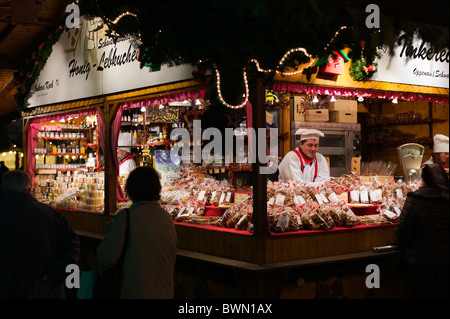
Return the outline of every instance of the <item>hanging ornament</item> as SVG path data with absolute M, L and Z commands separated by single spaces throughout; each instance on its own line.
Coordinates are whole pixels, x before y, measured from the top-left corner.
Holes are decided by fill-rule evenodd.
M 361 58 L 352 62 L 349 72 L 353 79 L 353 80 L 357 81 L 361 81 L 369 79 L 377 70 L 377 63 L 367 64 L 367 60 L 364 54 L 364 41 L 361 41 L 360 45 L 361 47 Z

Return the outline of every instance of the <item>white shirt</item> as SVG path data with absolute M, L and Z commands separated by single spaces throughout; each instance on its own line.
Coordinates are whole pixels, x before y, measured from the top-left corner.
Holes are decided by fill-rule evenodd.
M 330 180 L 330 177 L 327 160 L 322 154 L 316 152 L 315 160 L 313 160 L 312 164 L 306 164 L 302 174 L 301 167 L 301 163 L 298 155 L 293 151 L 288 152 L 279 165 L 279 181 L 287 182 L 288 181 L 295 181 L 306 182 L 310 186 L 320 186 L 325 182 Z M 315 169 L 315 163 L 317 159 L 317 175 L 314 181 Z M 297 149 L 300 153 L 301 152 L 298 147 Z
M 434 163 L 433 161 L 433 157 L 430 157 L 428 160 L 421 165 L 421 169 L 426 165 L 432 164 Z
M 122 176 L 127 176 L 136 166 L 136 165 L 135 161 L 131 158 L 127 160 L 126 160 L 119 165 L 119 175 Z

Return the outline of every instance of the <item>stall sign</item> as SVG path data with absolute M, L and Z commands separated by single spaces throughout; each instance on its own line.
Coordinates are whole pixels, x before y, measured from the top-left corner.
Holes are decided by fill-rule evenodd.
M 389 55 L 386 47 L 381 47 L 378 51 L 380 58 L 376 60 L 378 70 L 370 79 L 376 81 L 435 87 L 445 88 L 449 88 L 449 68 L 450 52 L 448 48 L 437 51 L 435 51 L 432 45 L 423 41 L 423 40 L 414 35 L 411 47 L 407 45 L 407 35 L 404 33 L 399 36 L 395 47 L 393 56 Z
M 137 39 L 130 35 L 123 36 L 113 39 L 107 36 L 107 27 L 100 18 L 87 19 L 80 17 L 80 28 L 65 29 L 62 33 L 58 42 L 53 45 L 51 53 L 37 79 L 31 88 L 26 101 L 26 107 L 31 107 L 123 92 L 163 84 L 191 79 L 194 67 L 186 64 L 173 66 L 163 65 L 159 68 L 140 67 L 139 56 L 139 49 Z

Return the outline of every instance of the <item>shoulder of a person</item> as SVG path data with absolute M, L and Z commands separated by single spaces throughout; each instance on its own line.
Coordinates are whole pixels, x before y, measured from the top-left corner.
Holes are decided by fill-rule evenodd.
M 316 157 L 318 161 L 326 160 L 325 156 L 320 153 L 316 153 Z

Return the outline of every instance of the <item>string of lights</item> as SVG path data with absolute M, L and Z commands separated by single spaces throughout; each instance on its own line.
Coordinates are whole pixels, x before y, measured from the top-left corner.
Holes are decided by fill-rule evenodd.
M 296 75 L 302 73 L 306 69 L 312 66 L 316 62 L 317 58 L 308 53 L 305 48 L 300 47 L 298 48 L 294 48 L 286 52 L 280 61 L 279 60 L 278 66 L 281 67 L 285 61 L 292 53 L 297 52 L 302 52 L 310 59 L 310 63 L 306 67 L 290 72 L 284 72 L 277 70 L 274 72 L 283 76 L 291 76 Z M 238 105 L 231 105 L 226 102 L 223 98 L 220 87 L 220 74 L 217 68 L 215 67 L 216 76 L 217 82 L 217 88 L 219 99 L 224 105 L 230 108 L 236 109 L 245 106 L 248 100 L 248 85 L 245 67 L 243 73 L 246 93 L 244 98 L 246 98 L 244 102 Z M 347 29 L 347 26 L 341 26 L 335 33 L 332 38 L 324 48 L 325 52 L 328 48 L 334 41 L 341 31 Z M 251 59 L 250 62 L 255 64 L 258 71 L 259 72 L 267 73 L 275 71 L 271 69 L 265 69 L 261 68 L 259 61 L 255 59 Z
M 233 109 L 238 109 L 243 107 L 247 104 L 249 97 L 249 88 L 247 76 L 245 69 L 243 71 L 243 76 L 245 88 L 244 101 L 238 105 L 232 105 L 226 102 L 222 96 L 221 87 L 220 73 L 216 66 L 214 65 L 216 76 L 216 83 L 218 95 L 219 100 L 226 106 Z

